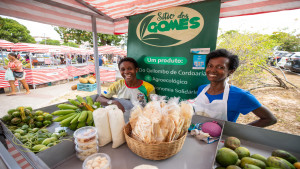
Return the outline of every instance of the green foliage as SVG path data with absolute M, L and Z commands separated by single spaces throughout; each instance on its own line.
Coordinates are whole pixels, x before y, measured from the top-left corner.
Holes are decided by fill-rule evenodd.
M 79 46 L 79 45 L 73 42 L 66 42 L 68 43 L 63 43 L 64 46 L 76 47 L 77 49 Z
M 2 39 L 15 43 L 21 42 L 32 43 L 36 43 L 34 39 L 30 34 L 30 32 L 24 25 L 20 24 L 16 21 L 12 19 L 2 18 L 0 16 L 0 39 Z
M 59 46 L 60 45 L 60 41 L 58 40 L 46 39 L 46 43 L 45 44 L 45 40 L 42 40 L 40 43 L 40 44 L 53 45 Z
M 273 32 L 273 34 L 269 37 L 272 39 L 276 41 L 280 44 L 280 50 L 292 52 L 296 52 L 300 51 L 300 35 L 297 35 L 295 36 L 289 33 L 284 32 L 280 31 L 278 32 Z
M 226 49 L 239 56 L 240 62 L 240 66 L 231 77 L 231 81 L 237 85 L 242 86 L 252 83 L 257 79 L 263 76 L 263 71 L 260 66 L 266 64 L 267 58 L 273 53 L 272 49 L 279 44 L 274 40 L 270 39 L 270 35 L 265 35 L 254 33 L 240 33 L 237 31 L 232 30 L 226 32 L 218 37 L 218 44 L 217 48 L 222 48 Z
M 89 42 L 92 46 L 93 42 L 93 36 L 92 32 L 85 31 L 76 29 L 60 27 L 55 27 L 54 29 L 60 36 L 64 41 L 64 43 L 68 43 L 69 40 L 75 40 L 75 43 L 80 45 L 81 44 L 84 42 Z M 119 35 L 114 35 L 104 34 L 98 33 L 98 44 L 99 46 L 108 45 L 113 45 L 118 46 L 120 43 L 122 39 L 124 39 L 125 36 Z

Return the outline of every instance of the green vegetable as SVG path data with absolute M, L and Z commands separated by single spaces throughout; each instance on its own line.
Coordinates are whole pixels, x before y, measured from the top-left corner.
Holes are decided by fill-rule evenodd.
M 86 126 L 85 123 L 85 121 L 81 121 L 83 122 L 79 122 L 77 126 L 77 129 L 82 127 Z
M 63 127 L 68 127 L 69 126 L 71 121 L 72 121 L 73 117 L 74 119 L 77 114 L 75 114 L 67 118 L 60 122 L 60 125 Z
M 43 121 L 43 125 L 46 126 L 48 126 L 52 124 L 52 122 L 48 120 L 44 120 L 46 121 Z
M 43 145 L 47 145 L 53 141 L 51 138 L 46 138 L 42 143 Z
M 72 109 L 68 109 L 70 110 L 59 110 L 52 113 L 52 115 L 58 116 L 63 115 L 70 114 L 71 113 L 75 113 L 76 111 Z
M 88 116 L 86 122 L 87 124 L 91 122 L 92 120 L 93 122 L 93 112 L 89 111 L 86 112 L 88 112 Z
M 73 123 L 77 123 L 79 116 L 80 118 L 81 113 L 77 113 L 76 117 L 73 119 L 72 120 L 70 123 L 73 124 Z
M 94 104 L 93 101 L 93 100 L 90 96 L 86 96 L 87 104 L 91 106 Z
M 12 115 L 13 112 L 18 111 L 15 109 L 10 109 L 10 111 L 9 109 L 7 113 L 10 115 Z
M 82 112 L 79 118 L 78 117 L 78 122 L 85 122 L 88 114 L 88 111 L 82 111 Z
M 53 120 L 55 122 L 59 122 L 75 114 L 78 114 L 76 113 L 71 113 L 69 114 L 68 114 L 60 116 Z
M 45 120 L 47 120 L 51 121 L 53 119 L 53 115 L 49 114 L 48 114 L 44 116 Z
M 81 96 L 77 95 L 76 97 L 79 102 L 82 103 L 86 103 L 86 102 Z
M 74 105 L 66 104 L 60 104 L 56 106 L 60 109 L 62 109 L 66 110 L 71 109 L 75 110 L 79 108 L 78 107 Z
M 69 102 L 75 106 L 79 106 L 80 104 L 80 102 L 70 99 L 68 99 Z
M 101 103 L 99 102 L 94 102 L 94 105 L 98 107 L 97 108 L 101 107 Z
M 33 146 L 32 149 L 33 151 L 37 151 L 37 152 L 42 148 L 47 146 L 40 144 Z

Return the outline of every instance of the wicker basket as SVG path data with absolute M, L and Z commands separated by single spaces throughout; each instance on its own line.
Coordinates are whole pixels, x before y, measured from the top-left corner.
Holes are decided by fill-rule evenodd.
M 153 160 L 161 160 L 166 159 L 176 154 L 181 150 L 183 145 L 186 138 L 186 134 L 177 140 L 170 142 L 164 142 L 157 144 L 147 144 L 140 141 L 136 140 L 131 137 L 131 126 L 128 122 L 124 127 L 124 131 L 125 139 L 129 148 L 130 148 L 132 152 L 143 158 Z

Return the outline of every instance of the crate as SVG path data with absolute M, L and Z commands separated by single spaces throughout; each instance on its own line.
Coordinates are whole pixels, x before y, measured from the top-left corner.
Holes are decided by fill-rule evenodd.
M 83 83 L 78 83 L 77 86 L 77 90 L 82 91 L 87 91 L 91 92 L 97 89 L 97 83 L 93 84 L 91 84 L 85 83 L 87 84 Z

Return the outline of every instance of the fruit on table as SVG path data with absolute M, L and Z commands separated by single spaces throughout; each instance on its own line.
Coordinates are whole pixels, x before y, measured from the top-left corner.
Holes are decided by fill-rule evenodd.
M 52 121 L 59 122 L 62 127 L 68 127 L 72 130 L 86 126 L 93 126 L 94 124 L 93 115 L 93 111 L 98 108 L 101 107 L 100 102 L 94 102 L 92 98 L 89 96 L 86 97 L 86 100 L 81 97 L 81 96 L 77 95 L 76 97 L 78 101 L 70 99 L 67 100 L 72 104 L 68 104 L 66 103 L 57 105 L 57 107 L 61 109 L 52 113 L 52 115 L 59 116 Z
M 224 146 L 233 150 L 234 150 L 239 147 L 240 147 L 240 140 L 238 138 L 234 137 L 229 137 L 225 139 Z
M 205 122 L 202 126 L 201 128 L 203 132 L 208 133 L 210 136 L 215 137 L 219 137 L 221 135 L 222 129 L 218 124 L 216 121 L 212 121 L 214 122 Z
M 239 166 L 235 165 L 229 165 L 231 166 L 227 166 L 226 169 L 241 169 Z
M 250 152 L 247 148 L 243 147 L 239 147 L 234 150 L 237 154 L 240 160 L 241 159 L 244 157 L 249 157 L 250 156 Z
M 266 165 L 267 158 L 259 154 L 254 154 L 249 157 L 256 159 L 263 161 Z
M 76 90 L 77 89 L 77 85 L 73 85 L 71 88 L 72 90 Z
M 249 164 L 245 164 L 245 167 L 242 169 L 261 169 L 261 168 L 255 165 Z
M 267 166 L 266 165 L 263 161 L 259 160 L 249 157 L 245 157 L 241 159 L 241 163 L 240 166 L 244 168 L 246 164 L 251 164 L 259 167 L 263 169 Z
M 300 162 L 296 162 L 295 164 L 294 162 L 294 166 L 296 169 L 300 169 Z
M 267 161 L 267 165 L 270 167 L 275 167 L 283 169 L 290 169 L 289 165 L 282 159 L 283 158 L 277 157 L 272 156 L 268 158 Z
M 224 147 L 222 148 L 217 151 L 216 160 L 221 166 L 226 167 L 230 165 L 235 165 L 237 163 L 238 159 L 238 155 L 232 150 L 228 148 Z
M 280 157 L 288 161 L 292 164 L 293 164 L 298 161 L 296 157 L 288 152 L 283 150 L 275 150 L 272 152 L 272 156 L 279 157 Z

